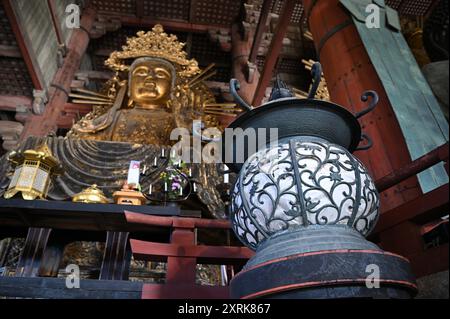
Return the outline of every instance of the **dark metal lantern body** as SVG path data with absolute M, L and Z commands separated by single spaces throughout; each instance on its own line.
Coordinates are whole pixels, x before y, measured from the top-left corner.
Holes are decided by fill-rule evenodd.
M 417 289 L 407 260 L 400 256 L 384 252 L 378 247 L 364 238 L 375 226 L 378 215 L 379 197 L 373 181 L 364 166 L 351 153 L 356 150 L 368 149 L 372 144 L 370 138 L 362 132 L 357 119 L 374 109 L 378 101 L 376 92 L 368 91 L 362 97 L 362 102 L 372 98 L 367 109 L 354 115 L 337 104 L 313 99 L 321 73 L 319 63 L 312 68 L 315 79 L 310 98 L 302 100 L 286 96 L 286 88 L 277 80 L 272 97 L 281 97 L 256 109 L 244 104 L 245 112 L 228 127 L 245 131 L 234 137 L 233 143 L 225 143 L 225 162 L 230 168 L 239 173 L 231 198 L 232 204 L 231 221 L 237 237 L 247 246 L 257 251 L 255 255 L 231 282 L 231 298 L 408 298 L 414 295 Z M 247 140 L 244 144 L 245 150 L 236 149 L 236 140 L 243 137 L 246 129 L 262 129 L 278 128 L 278 141 L 271 141 L 268 132 L 264 141 L 256 141 L 265 148 L 249 155 Z M 377 281 L 381 286 L 373 289 L 367 282 L 371 266 L 379 268 Z M 244 152 L 245 164 L 235 162 L 236 156 Z M 231 93 L 237 96 L 236 82 L 231 80 Z M 226 157 L 227 151 L 233 153 L 233 161 Z M 366 146 L 358 147 L 364 137 L 367 141 Z

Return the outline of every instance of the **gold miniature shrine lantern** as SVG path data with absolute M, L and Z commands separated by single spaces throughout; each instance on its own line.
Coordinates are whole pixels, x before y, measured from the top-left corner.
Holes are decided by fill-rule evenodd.
M 96 185 L 95 184 L 90 187 L 85 189 L 81 192 L 73 196 L 72 200 L 73 202 L 84 203 L 88 203 L 95 204 L 93 203 L 105 204 L 110 203 L 110 201 L 105 195 L 101 189 Z
M 21 192 L 23 199 L 28 200 L 34 200 L 37 198 L 44 199 L 47 195 L 50 183 L 50 180 L 53 175 L 61 174 L 63 170 L 57 158 L 54 157 L 48 146 L 44 143 L 35 150 L 27 150 L 23 152 L 12 152 L 7 159 L 12 162 L 13 166 L 15 167 L 15 171 L 8 188 L 4 195 L 5 199 L 10 199 L 18 193 Z

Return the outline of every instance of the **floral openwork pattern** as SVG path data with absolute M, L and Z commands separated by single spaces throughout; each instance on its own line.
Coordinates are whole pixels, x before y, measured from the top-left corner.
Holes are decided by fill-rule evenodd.
M 318 142 L 302 142 L 293 140 L 288 143 L 259 151 L 247 160 L 235 185 L 232 195 L 232 222 L 235 233 L 249 248 L 256 249 L 260 242 L 278 232 L 313 225 L 342 225 L 354 228 L 366 237 L 374 227 L 378 218 L 379 196 L 372 179 L 360 161 L 343 148 L 337 145 Z

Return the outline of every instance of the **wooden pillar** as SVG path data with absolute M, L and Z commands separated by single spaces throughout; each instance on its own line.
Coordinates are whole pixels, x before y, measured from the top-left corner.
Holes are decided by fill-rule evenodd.
M 51 15 L 52 21 L 54 26 L 55 32 L 59 46 L 64 44 L 64 40 L 60 24 L 60 22 L 57 16 L 56 0 L 47 0 L 48 5 Z
M 100 280 L 128 280 L 129 272 L 129 268 L 131 260 L 131 249 L 129 243 L 129 232 L 118 232 L 108 231 L 107 236 L 104 255 L 100 273 Z
M 255 35 L 250 54 L 249 61 L 251 63 L 256 63 L 259 48 L 260 48 L 261 43 L 263 36 L 267 29 L 267 21 L 269 16 L 272 3 L 272 0 L 264 0 L 261 10 L 259 19 Z
M 169 256 L 167 260 L 167 265 L 166 284 L 195 284 L 196 276 L 196 257 L 179 257 Z M 191 220 L 175 219 L 173 226 L 174 228 L 171 235 L 171 244 L 182 246 L 191 245 L 196 245 L 195 238 L 195 223 Z
M 253 101 L 253 106 L 259 106 L 264 98 L 267 87 L 268 87 L 273 76 L 273 72 L 283 45 L 283 40 L 288 28 L 291 23 L 291 18 L 298 0 L 286 0 L 283 7 L 282 12 L 279 18 L 278 24 L 273 38 L 267 54 L 262 74 L 257 87 L 255 95 Z
M 341 105 L 352 112 L 357 112 L 368 106 L 360 100 L 361 94 L 367 90 L 374 90 L 380 95 L 380 102 L 374 112 L 360 119 L 364 133 L 368 133 L 374 141 L 373 147 L 367 151 L 355 153 L 369 169 L 374 179 L 378 179 L 408 164 L 411 160 L 403 135 L 387 95 L 349 13 L 339 4 L 339 0 L 303 0 L 307 16 L 309 17 L 309 24 L 323 69 L 332 101 Z M 421 195 L 421 191 L 416 176 L 382 193 L 382 210 L 386 211 Z
M 96 18 L 96 10 L 92 8 L 88 7 L 83 12 L 81 20 L 81 27 L 73 31 L 68 47 L 68 53 L 61 68 L 57 72 L 52 82 L 52 87 L 49 91 L 49 101 L 43 115 L 39 116 L 38 115 L 30 116 L 25 126 L 24 131 L 21 137 L 22 140 L 30 136 L 44 136 L 52 132 L 56 132 L 57 128 L 57 122 L 62 113 L 64 106 L 68 99 L 68 94 L 70 91 L 70 86 L 75 74 L 79 69 L 82 58 L 86 51 L 90 40 L 89 32 L 92 28 Z
M 41 228 L 29 228 L 24 248 L 21 255 L 19 262 L 16 268 L 15 277 L 34 277 L 38 276 L 41 263 L 47 244 L 51 231 L 51 229 Z

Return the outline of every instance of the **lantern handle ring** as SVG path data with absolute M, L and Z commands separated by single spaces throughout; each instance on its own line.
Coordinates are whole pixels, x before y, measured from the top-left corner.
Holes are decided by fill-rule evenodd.
M 369 105 L 366 109 L 355 114 L 354 116 L 358 119 L 374 110 L 377 105 L 379 101 L 379 97 L 377 93 L 375 91 L 369 90 L 370 91 L 365 91 L 361 97 L 361 101 L 366 102 L 367 102 L 370 96 L 372 99 Z
M 361 138 L 361 143 L 364 139 L 365 140 L 368 142 L 364 145 L 356 148 L 355 151 L 364 151 L 369 149 L 373 146 L 373 142 L 371 138 L 365 133 L 362 133 Z
M 240 84 L 238 80 L 234 78 L 233 77 L 230 81 L 230 92 L 233 97 L 238 105 L 244 112 L 248 112 L 254 109 L 253 108 L 253 107 L 243 100 L 241 96 L 236 92 L 240 90 Z
M 311 74 L 313 78 L 313 83 L 310 91 L 308 95 L 308 99 L 314 99 L 322 79 L 322 67 L 320 62 L 315 62 L 312 66 L 311 70 Z

